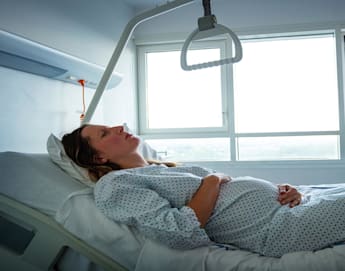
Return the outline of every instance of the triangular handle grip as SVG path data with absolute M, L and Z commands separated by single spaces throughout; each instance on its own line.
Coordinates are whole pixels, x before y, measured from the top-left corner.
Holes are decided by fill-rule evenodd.
M 222 33 L 229 34 L 231 38 L 234 43 L 235 49 L 235 55 L 234 57 L 222 59 L 214 61 L 197 64 L 192 65 L 188 65 L 186 59 L 187 55 L 187 51 L 191 43 L 200 31 L 199 29 L 194 30 L 188 37 L 183 45 L 181 53 L 181 65 L 182 69 L 187 71 L 205 68 L 216 66 L 233 63 L 239 62 L 242 58 L 242 48 L 241 43 L 239 39 L 235 33 L 228 28 L 222 25 L 218 24 L 214 24 L 216 30 L 220 30 Z

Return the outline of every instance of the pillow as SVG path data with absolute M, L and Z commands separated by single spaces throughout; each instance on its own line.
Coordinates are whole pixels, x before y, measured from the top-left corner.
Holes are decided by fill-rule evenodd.
M 54 135 L 50 134 L 47 141 L 47 150 L 51 159 L 55 163 L 68 174 L 75 179 L 88 186 L 92 187 L 96 184 L 92 182 L 88 174 L 88 170 L 84 168 L 80 167 L 75 163 L 68 157 L 60 140 Z
M 55 135 L 51 134 L 48 138 L 47 143 L 47 150 L 51 159 L 55 163 L 67 173 L 72 177 L 82 183 L 90 187 L 94 187 L 95 183 L 91 181 L 90 177 L 89 177 L 87 169 L 80 167 L 70 159 L 67 155 L 61 142 Z M 144 140 L 140 139 L 140 143 L 138 147 L 138 151 L 142 154 L 145 159 L 161 160 L 156 151 L 147 144 Z M 124 124 L 123 124 L 125 131 L 132 133 L 128 128 L 125 122 Z
M 27 205 L 41 212 L 50 216 L 54 216 L 57 211 L 61 206 L 62 200 L 72 193 L 86 188 L 81 183 L 72 178 L 67 174 L 50 159 L 47 153 L 38 153 L 0 152 L 0 164 L 1 180 L 0 193 Z

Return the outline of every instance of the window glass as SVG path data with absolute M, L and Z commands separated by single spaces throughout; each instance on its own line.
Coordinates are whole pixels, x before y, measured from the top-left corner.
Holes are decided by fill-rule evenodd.
M 244 161 L 273 160 L 305 160 L 328 159 L 339 159 L 339 137 L 335 135 L 320 135 L 316 136 L 304 136 L 282 137 L 253 137 L 237 138 L 237 159 Z
M 243 48 L 243 60 L 234 66 L 235 125 L 236 133 L 279 132 L 316 131 L 339 130 L 337 80 L 335 48 L 335 40 L 332 35 L 324 36 L 317 36 L 278 38 L 266 40 L 254 40 L 242 42 Z
M 165 51 L 163 52 L 151 52 L 146 54 L 147 75 L 146 90 L 147 91 L 146 104 L 147 124 L 149 129 L 176 128 L 215 127 L 222 127 L 223 123 L 221 78 L 220 67 L 193 71 L 183 71 L 180 65 L 180 51 Z M 188 57 L 189 64 L 199 63 L 220 58 L 220 49 L 203 49 L 201 50 L 189 50 Z
M 230 157 L 230 142 L 229 138 L 185 138 L 181 139 L 156 139 L 144 140 L 152 147 L 159 152 L 159 154 L 164 160 L 169 161 L 183 162 L 184 161 L 229 161 Z

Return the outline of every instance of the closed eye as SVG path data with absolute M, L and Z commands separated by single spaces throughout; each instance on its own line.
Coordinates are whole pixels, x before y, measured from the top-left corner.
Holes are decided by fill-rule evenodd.
M 106 129 L 102 129 L 100 133 L 100 137 L 102 138 L 108 134 L 110 132 Z

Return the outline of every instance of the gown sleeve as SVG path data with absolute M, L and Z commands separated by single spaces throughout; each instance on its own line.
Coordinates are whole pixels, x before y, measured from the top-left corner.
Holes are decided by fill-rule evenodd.
M 149 238 L 161 242 L 170 247 L 180 249 L 190 249 L 205 245 L 209 245 L 211 241 L 205 231 L 201 226 L 193 210 L 187 206 L 179 208 L 173 208 L 167 199 L 162 197 L 156 192 L 144 186 L 138 185 L 134 185 L 132 181 L 125 178 L 132 178 L 124 174 L 118 176 L 114 175 L 110 178 L 106 178 L 97 183 L 95 190 L 95 199 L 96 205 L 102 213 L 112 220 L 136 227 L 142 234 Z

